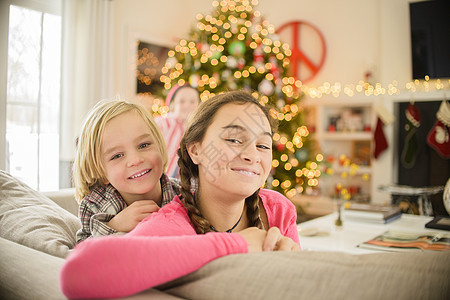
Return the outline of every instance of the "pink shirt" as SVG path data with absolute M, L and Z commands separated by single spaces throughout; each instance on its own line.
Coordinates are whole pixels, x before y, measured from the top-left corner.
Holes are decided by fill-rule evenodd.
M 198 269 L 210 261 L 223 256 L 236 253 L 247 253 L 248 247 L 244 238 L 237 234 L 231 233 L 218 233 L 214 232 L 200 235 L 196 234 L 185 209 L 177 196 L 174 200 L 142 221 L 135 229 L 125 236 L 109 236 L 85 240 L 75 247 L 74 251 L 67 258 L 60 275 L 61 289 L 68 298 L 121 297 L 131 295 L 188 274 Z M 289 237 L 299 244 L 299 238 L 296 225 L 296 211 L 294 205 L 286 198 L 277 192 L 269 190 L 261 190 L 259 194 L 261 198 L 268 217 L 270 227 L 278 227 L 283 235 Z

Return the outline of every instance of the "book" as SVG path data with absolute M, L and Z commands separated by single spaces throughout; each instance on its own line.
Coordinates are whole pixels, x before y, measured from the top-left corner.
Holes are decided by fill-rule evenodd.
M 450 250 L 450 233 L 434 232 L 413 233 L 389 230 L 380 235 L 379 235 L 372 239 L 358 245 L 358 247 L 375 250 L 392 251 L 396 252 L 401 251 L 428 250 L 441 251 Z
M 401 217 L 402 212 L 399 207 L 391 206 L 386 206 L 371 204 L 351 203 L 347 203 L 344 207 L 343 215 L 345 219 L 353 220 L 363 222 L 369 222 L 374 223 L 385 224 L 397 219 Z

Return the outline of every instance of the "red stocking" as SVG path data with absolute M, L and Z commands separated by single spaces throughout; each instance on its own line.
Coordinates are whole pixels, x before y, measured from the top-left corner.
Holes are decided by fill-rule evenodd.
M 377 121 L 376 128 L 374 134 L 374 139 L 375 143 L 374 154 L 375 159 L 377 159 L 382 152 L 388 148 L 388 144 L 383 129 L 383 125 L 384 125 L 380 118 L 378 116 Z
M 427 141 L 430 146 L 437 151 L 440 156 L 446 159 L 450 158 L 450 105 L 445 101 L 443 101 L 436 115 L 437 119 L 434 125 L 429 133 L 427 137 Z

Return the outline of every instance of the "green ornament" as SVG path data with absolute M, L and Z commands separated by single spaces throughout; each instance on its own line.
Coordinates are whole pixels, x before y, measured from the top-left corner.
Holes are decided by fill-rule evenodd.
M 243 56 L 245 52 L 246 48 L 244 42 L 242 41 L 234 41 L 229 45 L 228 49 L 230 53 L 231 54 L 235 56 Z
M 309 155 L 307 150 L 302 148 L 302 149 L 297 150 L 295 153 L 296 158 L 301 162 L 303 162 L 307 160 Z

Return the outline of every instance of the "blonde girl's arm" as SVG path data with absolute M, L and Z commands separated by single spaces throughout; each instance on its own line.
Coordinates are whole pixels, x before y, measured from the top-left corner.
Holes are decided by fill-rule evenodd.
M 81 224 L 81 228 L 77 231 L 76 235 L 76 239 L 77 243 L 78 243 L 92 236 L 91 228 L 90 224 L 91 220 L 91 218 L 94 213 L 91 209 L 89 204 L 88 201 L 87 201 L 83 199 L 79 204 L 78 215 Z
M 100 211 L 97 205 L 88 201 L 88 200 L 83 199 L 80 204 L 78 213 L 81 224 L 81 229 L 78 230 L 76 237 L 77 243 L 81 242 L 91 237 L 96 237 L 115 234 L 119 232 L 109 226 L 108 227 L 108 223 L 114 216 L 110 214 Z

